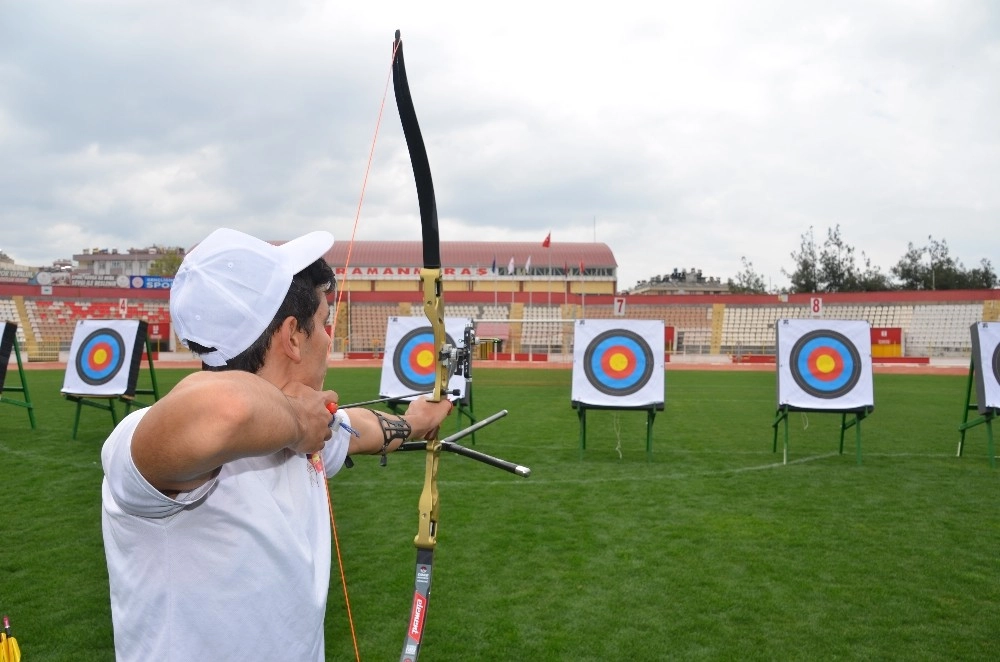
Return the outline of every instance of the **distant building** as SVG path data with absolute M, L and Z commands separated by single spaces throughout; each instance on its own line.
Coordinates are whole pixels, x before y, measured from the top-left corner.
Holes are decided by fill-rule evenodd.
M 509 292 L 528 293 L 529 297 L 555 297 L 557 302 L 565 295 L 615 294 L 617 284 L 617 263 L 610 248 L 604 243 L 553 242 L 547 247 L 531 242 L 440 241 L 443 288 L 448 292 L 490 293 Z M 418 276 L 423 255 L 421 241 L 359 241 L 337 242 L 324 257 L 333 268 L 341 287 L 349 292 L 397 292 L 418 291 L 420 287 Z
M 0 282 L 4 282 L 17 283 L 24 282 L 39 270 L 35 267 L 16 264 L 13 258 L 6 254 L 4 251 L 0 250 Z
M 701 294 L 729 294 L 729 288 L 727 283 L 722 282 L 720 278 L 704 277 L 701 270 L 692 269 L 686 271 L 674 269 L 670 275 L 655 276 L 647 281 L 641 281 L 628 291 L 628 294 L 638 295 Z
M 86 249 L 80 254 L 74 255 L 73 260 L 79 265 L 74 271 L 79 274 L 89 274 L 99 276 L 120 276 L 148 275 L 151 264 L 166 254 L 177 254 L 183 256 L 185 252 L 183 248 L 154 246 L 145 248 L 131 248 L 125 253 L 121 253 L 116 249 L 100 248 Z

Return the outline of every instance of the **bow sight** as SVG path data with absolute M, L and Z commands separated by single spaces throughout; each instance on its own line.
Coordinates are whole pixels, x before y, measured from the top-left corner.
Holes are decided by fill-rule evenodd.
M 442 348 L 442 354 L 449 352 L 449 360 L 454 361 L 454 374 L 465 377 L 467 382 L 472 380 L 472 360 L 474 352 L 473 348 L 480 347 L 488 350 L 491 345 L 496 352 L 502 345 L 502 338 L 481 338 L 477 337 L 474 325 L 470 323 L 464 328 L 463 347 L 459 348 L 453 348 L 447 344 Z M 483 355 L 476 358 L 484 358 Z

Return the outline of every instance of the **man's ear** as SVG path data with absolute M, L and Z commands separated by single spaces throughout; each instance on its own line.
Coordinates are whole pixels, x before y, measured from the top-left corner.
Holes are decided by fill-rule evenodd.
M 301 343 L 304 335 L 298 332 L 300 328 L 296 318 L 293 316 L 288 316 L 284 320 L 275 335 L 272 344 L 294 362 L 301 360 Z

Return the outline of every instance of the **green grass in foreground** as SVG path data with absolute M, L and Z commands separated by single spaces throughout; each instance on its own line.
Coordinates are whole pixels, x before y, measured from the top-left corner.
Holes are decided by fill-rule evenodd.
M 569 402 L 570 370 L 478 369 L 474 409 L 480 418 L 506 407 L 511 415 L 477 434 L 475 448 L 532 467 L 532 477 L 522 479 L 449 453 L 442 457 L 439 478 L 441 505 L 439 540 L 423 656 L 427 660 L 634 660 L 997 659 L 1000 655 L 1000 617 L 998 472 L 989 468 L 983 427 L 968 432 L 964 458 L 955 458 L 966 377 L 875 375 L 876 411 L 863 424 L 863 465 L 855 464 L 852 431 L 842 456 L 837 454 L 839 415 L 793 414 L 788 466 L 771 449 L 775 386 L 773 373 L 668 371 L 666 410 L 656 416 L 652 459 L 645 457 L 644 413 L 590 411 L 587 451 L 579 451 L 579 424 Z M 106 571 L 100 535 L 100 445 L 110 428 L 110 415 L 85 409 L 77 441 L 70 440 L 74 407 L 58 395 L 63 372 L 31 371 L 27 374 L 40 428 L 32 432 L 24 409 L 0 404 L 0 612 L 10 614 L 26 660 L 111 660 L 113 653 Z M 423 456 L 413 453 L 391 456 L 385 470 L 366 457 L 331 481 L 348 586 L 362 659 L 379 660 L 398 658 L 410 606 L 418 498 L 423 482 Z M 336 567 L 327 616 L 328 659 L 354 659 Z M 378 391 L 379 369 L 333 368 L 327 380 L 345 403 L 370 397 Z M 162 368 L 156 372 L 163 393 L 185 373 Z

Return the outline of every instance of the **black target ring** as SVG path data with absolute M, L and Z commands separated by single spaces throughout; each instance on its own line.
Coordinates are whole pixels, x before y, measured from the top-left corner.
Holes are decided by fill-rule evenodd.
M 644 388 L 651 377 L 654 366 L 653 353 L 647 341 L 634 332 L 622 329 L 616 329 L 600 333 L 589 343 L 584 354 L 584 373 L 589 383 L 600 392 L 606 395 L 618 397 L 634 394 Z
M 797 340 L 792 349 L 790 357 L 790 371 L 795 382 L 805 393 L 820 399 L 837 399 L 851 392 L 860 380 L 862 370 L 860 354 L 852 341 L 842 334 L 831 330 L 817 330 L 805 334 Z
M 396 345 L 393 355 L 392 363 L 394 374 L 405 387 L 416 392 L 429 390 L 434 387 L 437 365 L 437 357 L 434 347 L 434 335 L 431 326 L 424 326 L 410 331 L 404 335 Z M 446 333 L 446 343 L 452 346 L 456 346 L 454 339 Z
M 89 385 L 94 386 L 106 384 L 113 380 L 125 364 L 125 344 L 121 335 L 113 329 L 104 328 L 90 332 L 82 342 L 75 358 L 75 365 L 77 373 L 82 381 Z

